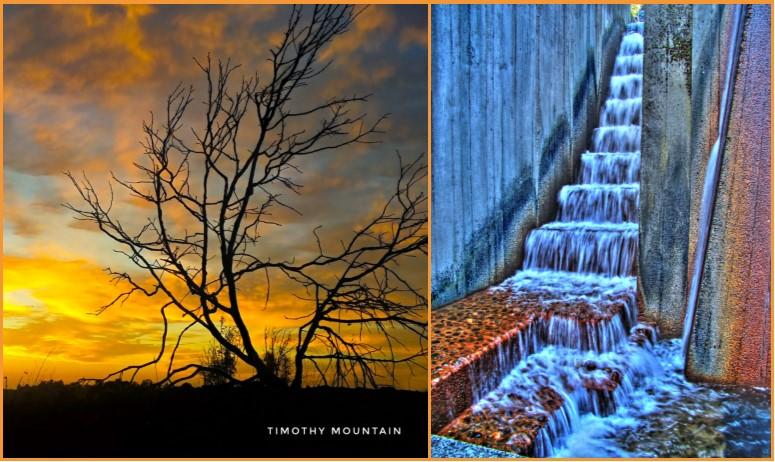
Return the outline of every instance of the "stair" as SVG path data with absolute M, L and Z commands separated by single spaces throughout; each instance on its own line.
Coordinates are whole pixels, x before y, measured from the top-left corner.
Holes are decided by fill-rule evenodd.
M 578 184 L 563 186 L 558 195 L 558 218 L 531 231 L 526 239 L 523 269 L 499 285 L 473 294 L 432 314 L 432 430 L 439 435 L 508 452 L 537 457 L 551 456 L 578 424 L 580 414 L 610 415 L 624 402 L 644 377 L 652 375 L 660 368 L 649 347 L 657 341 L 655 327 L 638 319 L 635 272 L 638 246 L 638 227 L 643 48 L 642 25 L 635 23 L 624 34 L 611 78 L 609 97 L 601 109 L 600 126 L 592 132 L 591 151 L 582 155 Z

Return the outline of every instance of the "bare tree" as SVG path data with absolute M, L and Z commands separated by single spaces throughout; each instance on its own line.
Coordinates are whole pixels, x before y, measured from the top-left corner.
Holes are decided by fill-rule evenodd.
M 292 268 L 284 267 L 289 277 L 304 285 L 314 308 L 298 331 L 293 387 L 300 387 L 304 362 L 308 361 L 319 371 L 324 383 L 339 386 L 377 386 L 379 376 L 394 377 L 396 364 L 425 367 L 427 327 L 426 312 L 427 301 L 422 290 L 415 287 L 398 271 L 401 260 L 406 256 L 427 255 L 427 198 L 421 187 L 426 177 L 426 169 L 421 157 L 408 164 L 401 161 L 396 188 L 380 213 L 358 231 L 336 252 L 326 253 L 316 232 L 319 256 L 307 264 Z M 363 334 L 378 333 L 387 344 L 380 349 L 362 338 Z M 322 277 L 314 273 L 315 266 L 335 267 L 335 276 Z M 406 337 L 417 343 L 407 346 Z M 312 349 L 322 349 L 324 353 L 311 353 Z
M 167 372 L 160 383 L 174 384 L 204 373 L 222 375 L 228 382 L 257 381 L 273 385 L 283 383 L 254 342 L 237 294 L 245 284 L 258 285 L 260 274 L 266 286 L 266 304 L 270 296 L 270 272 L 281 274 L 307 288 L 312 306 L 310 317 L 300 329 L 294 364 L 294 385 L 299 386 L 305 360 L 313 363 L 326 381 L 327 373 L 320 364 L 333 365 L 340 384 L 347 375 L 358 374 L 357 385 L 376 385 L 374 365 L 413 362 L 425 355 L 425 298 L 395 270 L 402 257 L 427 251 L 423 158 L 401 165 L 396 189 L 382 213 L 337 252 L 326 254 L 315 230 L 320 255 L 303 263 L 293 258 L 277 261 L 261 255 L 262 233 L 267 226 L 280 225 L 271 213 L 278 208 L 296 210 L 282 199 L 282 191 L 299 192 L 297 159 L 358 144 L 374 143 L 384 116 L 369 124 L 365 114 L 351 115 L 352 105 L 367 101 L 368 95 L 334 98 L 299 109 L 292 97 L 332 63 L 318 63 L 321 50 L 338 35 L 344 34 L 360 12 L 346 5 L 318 5 L 307 9 L 294 6 L 280 44 L 270 50 L 271 73 L 263 85 L 257 74 L 231 86 L 237 66 L 228 61 L 196 61 L 207 82 L 202 125 L 184 130 L 184 119 L 193 100 L 194 88 L 178 86 L 167 99 L 165 119 L 160 123 L 153 117 L 143 125 L 145 161 L 134 164 L 142 178 L 134 180 L 120 179 L 113 175 L 109 194 L 101 196 L 86 175 L 79 179 L 67 172 L 85 205 L 64 204 L 81 220 L 95 223 L 101 232 L 120 245 L 118 249 L 145 277 L 107 268 L 116 282 L 129 287 L 97 312 L 122 304 L 132 295 L 161 296 L 166 302 L 160 307 L 163 329 L 159 353 L 147 362 L 126 367 L 96 381 L 129 375 L 133 381 L 139 371 L 168 357 Z M 175 356 L 184 336 L 194 326 L 206 329 L 215 341 L 254 371 L 245 379 L 204 364 L 176 365 Z M 113 211 L 115 184 L 152 210 L 144 222 L 133 229 Z M 388 344 L 386 352 L 341 335 L 341 325 L 359 324 L 381 332 Z M 408 329 L 419 343 L 416 353 L 400 356 L 393 347 L 400 340 L 392 327 Z M 170 349 L 168 309 L 180 311 L 190 322 L 178 334 L 174 346 Z M 229 339 L 214 320 L 224 316 L 238 334 Z M 340 270 L 338 279 L 332 281 L 319 275 L 321 268 Z M 328 353 L 313 354 L 322 345 Z

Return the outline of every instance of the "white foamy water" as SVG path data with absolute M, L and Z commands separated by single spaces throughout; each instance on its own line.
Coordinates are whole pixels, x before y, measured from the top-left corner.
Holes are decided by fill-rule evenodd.
M 624 125 L 630 123 L 640 124 L 640 116 L 641 112 L 642 98 L 638 97 L 633 98 L 619 99 L 610 99 L 606 102 L 603 111 L 601 112 L 600 125 Z
M 643 65 L 643 59 L 642 55 L 631 55 L 629 56 L 618 56 L 615 61 L 613 74 L 619 76 L 628 74 L 639 75 L 642 73 Z
M 523 266 L 527 269 L 540 269 L 584 273 L 595 273 L 607 276 L 628 276 L 633 274 L 637 250 L 638 229 L 635 223 L 583 222 L 554 222 L 543 226 L 530 233 L 526 242 L 526 252 Z
M 629 403 L 634 392 L 652 377 L 663 376 L 662 366 L 653 354 L 647 349 L 628 344 L 615 351 L 604 352 L 584 351 L 572 348 L 549 346 L 521 361 L 501 382 L 498 387 L 478 401 L 474 408 L 475 412 L 498 410 L 517 410 L 533 415 L 542 414 L 548 417 L 548 423 L 539 431 L 534 450 L 536 456 L 562 455 L 564 451 L 571 451 L 565 456 L 577 456 L 570 445 L 563 449 L 562 444 L 576 437 L 586 415 L 601 416 L 612 415 L 618 408 Z M 561 396 L 562 404 L 558 410 L 547 410 L 541 403 L 540 391 L 547 386 Z M 613 376 L 620 382 L 608 389 Z
M 680 339 L 660 341 L 653 348 L 653 356 L 659 364 L 658 372 L 640 378 L 641 383 L 630 391 L 628 398 L 618 405 L 614 414 L 589 413 L 582 416 L 574 430 L 552 454 L 556 457 L 686 457 L 765 457 L 769 455 L 770 404 L 769 391 L 741 388 L 721 388 L 687 382 L 684 376 Z
M 559 220 L 566 222 L 584 221 L 620 223 L 637 221 L 637 213 L 639 206 L 639 186 L 636 182 L 629 184 L 581 184 L 565 186 L 561 189 L 558 199 L 560 209 Z
M 614 75 L 610 81 L 610 94 L 613 98 L 622 99 L 627 99 L 640 97 L 642 88 L 642 73 L 627 73 L 629 74 Z
M 635 277 L 602 277 L 593 274 L 573 273 L 554 271 L 530 270 L 522 270 L 491 290 L 499 290 L 506 287 L 511 287 L 516 290 L 535 292 L 542 292 L 542 296 L 553 301 L 573 301 L 580 300 L 595 302 L 621 292 L 635 290 L 636 282 Z

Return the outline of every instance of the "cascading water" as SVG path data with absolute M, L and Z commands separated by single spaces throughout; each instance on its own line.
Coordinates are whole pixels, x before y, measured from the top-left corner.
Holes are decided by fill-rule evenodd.
M 703 457 L 724 455 L 724 434 L 741 421 L 732 408 L 716 403 L 734 402 L 736 396 L 720 389 L 688 383 L 684 377 L 679 340 L 658 341 L 655 328 L 638 320 L 635 278 L 638 232 L 641 102 L 643 59 L 643 22 L 628 25 L 612 72 L 609 97 L 601 111 L 599 126 L 592 135 L 592 151 L 582 154 L 578 184 L 563 187 L 558 195 L 559 211 L 556 220 L 531 231 L 526 241 L 523 269 L 493 290 L 508 290 L 538 309 L 537 320 L 518 334 L 515 341 L 498 345 L 498 360 L 494 369 L 480 368 L 470 374 L 476 403 L 448 431 L 468 441 L 488 442 L 500 449 L 523 451 L 538 457 L 655 457 L 676 456 Z M 750 442 L 751 446 L 765 448 L 768 440 Z M 715 427 L 703 420 L 715 414 Z M 754 411 L 768 408 L 758 401 Z M 753 420 L 770 417 L 758 414 Z
M 643 44 L 642 23 L 630 24 L 621 44 L 610 83 L 610 95 L 601 112 L 599 127 L 594 131 L 592 143 L 593 151 L 582 154 L 580 184 L 564 186 L 560 191 L 558 220 L 534 230 L 527 239 L 524 268 L 594 274 L 604 277 L 633 275 L 637 251 L 639 191 L 641 93 Z
M 489 345 L 496 353 L 466 362 L 474 404 L 442 429 L 441 435 L 498 449 L 539 457 L 740 457 L 769 454 L 769 393 L 756 389 L 738 390 L 688 383 L 684 376 L 680 340 L 658 340 L 656 329 L 638 317 L 635 270 L 637 266 L 643 52 L 643 23 L 628 24 L 610 79 L 610 91 L 591 141 L 591 151 L 582 154 L 577 184 L 563 186 L 558 195 L 559 209 L 556 220 L 533 230 L 526 239 L 523 269 L 479 298 L 504 301 L 501 305 L 519 314 L 515 332 Z M 477 312 L 467 321 L 473 324 Z
M 474 407 L 478 411 L 506 405 L 504 396 L 538 397 L 540 391 L 548 387 L 560 396 L 561 406 L 549 410 L 538 398 L 533 412 L 546 412 L 547 421 L 535 438 L 533 454 L 540 457 L 554 454 L 565 438 L 575 430 L 582 414 L 609 415 L 622 403 L 645 375 L 660 371 L 658 362 L 637 344 L 629 341 L 630 332 L 639 330 L 649 331 L 648 326 L 638 325 L 634 275 L 637 251 L 638 228 L 642 59 L 643 46 L 642 23 L 633 23 L 623 38 L 610 82 L 610 95 L 601 111 L 600 122 L 592 137 L 592 151 L 582 154 L 579 184 L 565 186 L 560 190 L 558 219 L 531 232 L 527 239 L 523 270 L 506 282 L 522 291 L 540 291 L 569 304 L 582 297 L 593 309 L 605 303 L 613 288 L 617 293 L 626 292 L 626 305 L 612 316 L 592 322 L 584 322 L 576 316 L 565 316 L 552 313 L 546 322 L 548 328 L 542 337 L 543 348 L 522 360 L 495 390 L 483 397 Z M 648 343 L 655 337 L 649 332 Z

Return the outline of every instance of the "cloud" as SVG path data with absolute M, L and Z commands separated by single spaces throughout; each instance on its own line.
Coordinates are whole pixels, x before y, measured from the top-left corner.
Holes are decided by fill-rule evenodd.
M 48 258 L 25 258 L 6 255 L 4 259 L 4 277 L 3 284 L 4 348 L 10 348 L 12 358 L 6 358 L 4 369 L 7 375 L 19 374 L 31 361 L 44 357 L 49 351 L 56 351 L 49 360 L 50 367 L 59 364 L 59 374 L 74 379 L 80 365 L 104 362 L 114 364 L 150 353 L 155 344 L 136 340 L 156 330 L 151 309 L 147 305 L 130 303 L 124 310 L 117 310 L 98 317 L 91 313 L 113 296 L 113 287 L 104 273 L 97 267 L 84 261 L 64 261 Z
M 112 90 L 141 81 L 154 73 L 154 51 L 148 46 L 141 23 L 142 19 L 153 12 L 153 7 L 145 5 L 107 6 L 84 5 L 70 6 L 56 5 L 47 7 L 25 6 L 7 6 L 6 28 L 7 58 L 14 66 L 6 66 L 6 81 L 13 83 L 23 83 L 27 89 L 42 92 L 72 93 L 87 90 Z M 24 29 L 31 23 L 43 23 L 46 27 L 34 28 L 34 35 Z
M 117 244 L 79 221 L 59 205 L 64 202 L 79 203 L 79 197 L 62 172 L 86 173 L 104 198 L 108 193 L 107 182 L 110 171 L 122 178 L 139 179 L 134 162 L 144 162 L 141 125 L 154 112 L 157 121 L 163 119 L 165 100 L 179 82 L 195 85 L 195 99 L 184 122 L 185 128 L 202 126 L 205 83 L 192 57 L 230 58 L 243 65 L 236 77 L 258 71 L 266 80 L 268 50 L 284 29 L 289 7 L 264 5 L 79 5 L 75 6 L 5 5 L 4 148 L 6 231 L 4 242 L 5 349 L 6 372 L 18 376 L 26 369 L 34 370 L 53 349 L 45 369 L 69 380 L 85 374 L 103 374 L 134 361 L 146 360 L 155 353 L 159 338 L 158 301 L 138 299 L 98 317 L 88 314 L 117 294 L 100 268 L 109 266 L 130 271 L 133 267 L 114 250 Z M 284 227 L 267 227 L 257 252 L 276 258 L 305 258 L 317 252 L 311 230 L 323 224 L 324 245 L 334 247 L 362 222 L 393 186 L 396 162 L 393 152 L 398 147 L 407 155 L 425 151 L 426 101 L 425 6 L 371 6 L 358 19 L 351 30 L 328 46 L 325 56 L 337 58 L 331 68 L 297 94 L 293 103 L 307 108 L 330 96 L 375 93 L 368 103 L 354 106 L 353 113 L 367 112 L 369 121 L 386 112 L 394 113 L 380 145 L 362 145 L 304 158 L 296 179 L 305 186 L 301 195 L 286 194 L 283 198 L 303 212 L 302 216 L 279 209 L 274 212 Z M 268 326 L 291 328 L 299 324 L 290 318 L 309 313 L 310 305 L 297 299 L 299 288 L 277 274 L 270 274 L 272 291 L 269 306 L 265 308 L 264 274 L 248 280 L 240 296 L 249 323 L 256 333 Z M 128 230 L 140 227 L 153 210 L 116 190 L 115 210 Z M 205 335 L 196 332 L 187 343 L 184 357 L 196 359 L 208 341 Z M 170 220 L 180 230 L 193 224 L 185 212 L 171 209 Z M 255 140 L 255 120 L 246 120 L 242 141 L 246 150 Z M 419 281 L 426 281 L 424 265 L 408 262 L 406 271 Z M 320 123 L 313 117 L 306 125 Z
M 408 27 L 403 29 L 400 34 L 400 43 L 402 47 L 409 47 L 415 45 L 425 48 L 427 45 L 427 27 L 417 26 L 419 27 Z
M 44 229 L 44 225 L 38 222 L 31 217 L 28 210 L 23 210 L 16 207 L 5 207 L 4 212 L 4 218 L 7 220 L 11 227 L 11 231 L 18 236 L 25 237 L 34 237 L 40 235 Z

